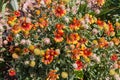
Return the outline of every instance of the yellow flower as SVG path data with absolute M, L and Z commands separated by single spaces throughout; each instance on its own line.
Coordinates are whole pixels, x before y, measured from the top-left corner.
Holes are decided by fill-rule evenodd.
M 18 54 L 14 53 L 12 54 L 12 58 L 17 59 L 19 58 Z
M 68 73 L 66 72 L 62 72 L 61 74 L 62 78 L 67 78 L 68 77 Z
M 115 75 L 116 73 L 114 69 L 111 69 L 109 73 L 111 75 Z
M 71 2 L 70 1 L 70 0 L 61 0 L 65 3 Z
M 40 15 L 40 10 L 36 10 L 36 14 L 39 15 Z
M 81 50 L 85 50 L 86 48 L 85 44 L 82 44 L 81 46 Z
M 84 56 L 85 61 L 89 63 L 90 61 L 90 59 L 88 57 Z
M 97 40 L 93 40 L 93 44 L 96 45 L 98 45 L 98 41 Z
M 30 48 L 28 49 L 32 51 L 36 48 L 35 47 L 34 45 L 31 45 L 27 48 Z
M 33 59 L 30 63 L 30 66 L 33 67 L 34 67 L 36 63 L 35 62 Z
M 40 49 L 36 48 L 35 50 L 34 48 L 34 54 L 36 55 L 40 55 L 41 52 Z
M 45 51 L 44 50 L 40 50 L 40 54 L 38 55 L 43 56 L 45 55 Z

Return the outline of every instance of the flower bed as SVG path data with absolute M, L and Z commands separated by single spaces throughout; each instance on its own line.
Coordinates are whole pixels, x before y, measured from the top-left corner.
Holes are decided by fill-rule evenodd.
M 106 8 L 110 0 L 52 0 L 12 0 L 8 1 L 4 0 L 0 2 L 0 4 L 4 3 L 1 10 L 0 17 L 0 75 L 0 79 L 7 80 L 115 80 L 120 80 L 120 17 L 117 12 L 111 19 L 108 19 L 109 15 L 114 14 L 109 12 L 120 9 L 119 7 L 112 9 L 108 10 L 108 12 L 105 12 Z

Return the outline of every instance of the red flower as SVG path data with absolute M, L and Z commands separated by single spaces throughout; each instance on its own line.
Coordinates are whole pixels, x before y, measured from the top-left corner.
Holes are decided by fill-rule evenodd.
M 32 26 L 32 25 L 33 24 L 29 23 L 24 22 L 21 27 L 23 31 L 27 31 L 31 30 Z
M 16 75 L 16 71 L 14 69 L 10 69 L 9 72 L 9 76 L 15 76 Z
M 78 65 L 77 66 L 76 70 L 81 70 L 83 67 L 83 63 L 82 62 L 78 60 L 79 61 L 74 62 Z
M 85 56 L 89 56 L 93 53 L 89 50 L 91 49 L 86 49 L 83 51 Z
M 111 57 L 112 62 L 113 61 L 116 61 L 118 58 L 117 54 L 113 54 Z
M 57 17 L 61 17 L 65 15 L 66 14 L 66 10 L 64 10 L 61 6 L 57 6 L 59 7 L 56 7 L 54 12 L 56 16 Z
M 20 12 L 19 11 L 15 11 L 14 14 L 15 15 L 18 17 L 20 16 Z
M 70 29 L 73 30 L 78 30 L 81 24 L 80 25 L 80 21 L 75 18 L 74 18 L 71 24 L 70 25 Z

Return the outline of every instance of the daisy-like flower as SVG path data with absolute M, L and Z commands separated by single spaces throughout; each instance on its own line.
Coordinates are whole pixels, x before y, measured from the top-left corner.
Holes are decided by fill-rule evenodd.
M 21 26 L 22 31 L 30 31 L 32 27 L 32 24 L 30 23 L 23 22 Z
M 118 58 L 117 54 L 113 54 L 111 57 L 111 60 L 114 61 L 118 60 Z
M 72 53 L 72 59 L 79 60 L 81 55 L 81 53 L 80 49 L 76 48 L 71 51 Z
M 80 61 L 78 60 L 74 63 L 78 65 L 77 66 L 75 69 L 76 70 L 81 70 L 83 67 L 83 63 Z
M 65 28 L 66 27 L 62 24 L 56 24 L 56 28 L 59 30 L 61 30 Z
M 106 41 L 104 37 L 101 37 L 99 40 L 99 47 L 102 48 L 108 46 L 108 44 L 107 39 Z
M 47 49 L 43 58 L 42 57 L 42 62 L 47 65 L 51 63 L 52 62 L 54 57 L 58 55 L 59 53 L 58 54 L 55 50 L 51 49 Z
M 80 21 L 75 18 L 74 18 L 71 24 L 70 25 L 70 29 L 73 30 L 78 30 L 81 24 L 80 25 Z
M 63 40 L 64 30 L 63 32 L 64 25 L 62 24 L 56 24 L 56 27 L 57 29 L 54 33 L 55 36 L 54 39 L 56 42 L 62 42 Z
M 83 55 L 85 56 L 89 56 L 93 53 L 89 50 L 91 49 L 87 49 L 83 50 Z
M 53 10 L 54 13 L 56 17 L 62 17 L 66 14 L 66 10 L 61 6 L 58 6 L 54 9 L 56 10 Z
M 63 41 L 63 37 L 59 34 L 56 34 L 54 38 L 55 41 L 58 42 L 62 42 Z
M 12 28 L 12 32 L 15 34 L 19 33 L 21 31 L 21 27 L 18 25 L 14 25 Z
M 77 33 L 72 33 L 68 36 L 70 37 L 67 37 L 67 43 L 70 44 L 77 44 L 80 38 L 79 34 Z
M 42 18 L 39 19 L 39 24 L 40 28 L 44 28 L 48 25 L 48 21 L 46 19 Z
M 59 79 L 59 77 L 57 73 L 56 75 L 57 70 L 51 70 L 48 74 L 47 80 L 55 80 Z
M 52 56 L 49 54 L 45 54 L 43 58 L 42 57 L 42 62 L 47 65 L 51 63 L 53 60 L 53 56 Z

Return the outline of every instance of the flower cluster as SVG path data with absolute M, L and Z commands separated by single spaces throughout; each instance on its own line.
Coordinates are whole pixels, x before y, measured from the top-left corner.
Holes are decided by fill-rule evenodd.
M 111 80 L 113 79 L 120 80 L 120 24 L 119 20 L 114 23 L 109 20 L 106 21 L 99 18 L 95 15 L 99 14 L 102 7 L 105 4 L 105 0 L 21 0 L 11 4 L 16 6 L 18 2 L 19 9 L 13 10 L 9 8 L 5 9 L 5 13 L 9 12 L 9 14 L 5 14 L 5 18 L 1 17 L 0 22 L 0 64 L 4 64 L 5 69 L 0 68 L 0 75 L 4 73 L 3 78 L 7 80 L 11 79 L 26 80 L 61 80 L 65 79 L 70 80 L 82 79 L 87 80 Z

